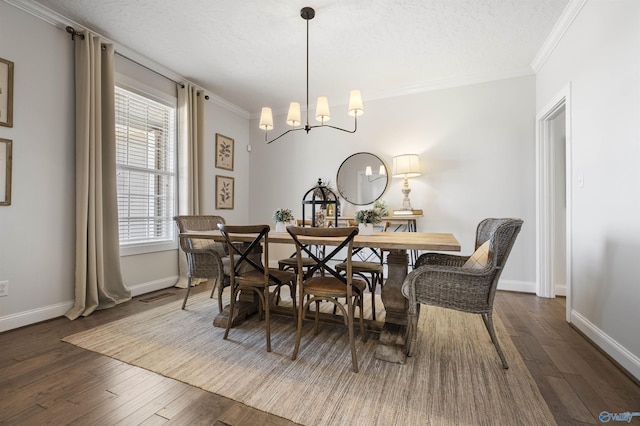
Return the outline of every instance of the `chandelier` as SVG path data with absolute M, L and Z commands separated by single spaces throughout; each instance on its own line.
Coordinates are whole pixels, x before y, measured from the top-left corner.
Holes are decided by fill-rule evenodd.
M 328 127 L 349 133 L 355 133 L 357 129 L 357 117 L 363 114 L 364 110 L 362 98 L 360 90 L 351 90 L 349 99 L 348 114 L 354 117 L 354 130 L 348 130 L 338 127 L 326 124 L 330 119 L 330 114 L 328 101 L 327 97 L 322 96 L 318 98 L 315 113 L 315 119 L 321 123 L 319 125 L 309 125 L 309 21 L 315 17 L 315 10 L 310 7 L 303 7 L 300 13 L 301 17 L 307 21 L 306 60 L 306 122 L 304 127 L 297 127 L 301 125 L 301 119 L 300 104 L 297 102 L 291 102 L 287 116 L 286 122 L 291 128 L 275 138 L 271 140 L 267 141 L 267 133 L 274 128 L 272 110 L 270 107 L 263 107 L 261 113 L 259 127 L 265 131 L 265 140 L 268 144 L 293 131 L 304 130 L 308 133 L 311 129 L 321 127 Z

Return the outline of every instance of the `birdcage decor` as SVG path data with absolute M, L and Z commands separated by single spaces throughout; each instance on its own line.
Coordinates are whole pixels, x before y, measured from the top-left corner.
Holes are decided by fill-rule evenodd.
M 311 227 L 325 227 L 330 225 L 335 226 L 338 222 L 338 197 L 332 189 L 319 178 L 316 185 L 305 193 L 302 200 L 302 213 L 303 219 L 306 219 L 306 213 L 309 206 L 311 210 Z M 305 226 L 305 220 L 303 220 L 303 226 Z

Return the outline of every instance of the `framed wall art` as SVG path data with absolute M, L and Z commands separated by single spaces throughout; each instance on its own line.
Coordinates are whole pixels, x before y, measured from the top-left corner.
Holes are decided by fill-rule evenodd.
M 13 81 L 14 63 L 10 61 L 0 58 L 0 126 L 13 127 Z
M 234 178 L 220 175 L 216 175 L 215 185 L 216 197 L 216 209 L 234 209 Z
M 216 133 L 215 166 L 217 168 L 224 169 L 232 171 L 234 170 L 234 139 L 228 137 L 220 134 Z
M 12 164 L 12 141 L 7 139 L 0 138 L 0 206 L 7 206 L 11 204 L 11 186 Z

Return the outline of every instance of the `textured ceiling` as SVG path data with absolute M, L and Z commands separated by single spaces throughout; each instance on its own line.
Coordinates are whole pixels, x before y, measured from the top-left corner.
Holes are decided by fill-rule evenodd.
M 286 108 L 291 100 L 305 102 L 305 45 L 306 23 L 299 15 L 301 7 L 312 6 L 317 14 L 310 22 L 310 96 L 312 105 L 316 96 L 326 95 L 334 106 L 346 103 L 349 90 L 356 87 L 362 90 L 364 100 L 372 99 L 414 92 L 449 82 L 496 78 L 531 73 L 531 63 L 569 0 L 316 0 L 312 2 L 297 0 L 99 0 L 33 0 L 38 3 L 156 62 L 251 113 L 257 113 L 261 106 L 271 106 L 278 111 Z

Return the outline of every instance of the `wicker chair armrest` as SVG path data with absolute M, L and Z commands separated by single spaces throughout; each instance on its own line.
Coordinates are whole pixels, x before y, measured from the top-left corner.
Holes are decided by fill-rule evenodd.
M 470 256 L 464 256 L 447 254 L 437 253 L 426 253 L 419 256 L 418 260 L 416 261 L 415 268 L 418 268 L 425 265 L 441 265 L 455 267 L 462 267 L 467 260 L 468 260 Z
M 409 300 L 409 315 L 416 315 L 417 305 L 421 303 L 447 307 L 465 311 L 475 312 L 483 309 L 487 305 L 493 279 L 497 271 L 497 268 L 488 268 L 479 270 L 439 265 L 424 265 L 414 270 L 406 276 L 402 286 L 402 294 Z

